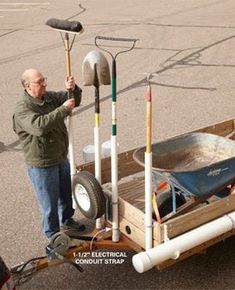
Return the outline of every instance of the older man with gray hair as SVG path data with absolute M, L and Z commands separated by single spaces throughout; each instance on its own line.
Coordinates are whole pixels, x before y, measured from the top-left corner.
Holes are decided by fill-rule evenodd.
M 29 176 L 33 185 L 40 207 L 42 218 L 42 225 L 45 235 L 49 238 L 56 233 L 59 232 L 61 227 L 68 229 L 84 230 L 85 226 L 79 223 L 72 218 L 74 214 L 74 210 L 72 206 L 72 195 L 69 162 L 67 158 L 68 150 L 68 135 L 64 120 L 73 111 L 74 107 L 79 106 L 81 99 L 81 89 L 76 85 L 73 77 L 70 77 L 65 80 L 65 87 L 67 91 L 47 91 L 47 80 L 39 70 L 31 68 L 24 71 L 22 75 L 21 80 L 24 90 L 21 100 L 16 104 L 15 111 L 13 118 L 13 126 L 14 130 L 18 135 L 22 145 Z M 68 99 L 68 90 L 72 93 L 73 98 Z

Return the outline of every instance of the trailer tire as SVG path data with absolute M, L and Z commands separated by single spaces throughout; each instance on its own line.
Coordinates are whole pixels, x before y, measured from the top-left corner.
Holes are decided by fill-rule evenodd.
M 168 192 L 163 192 L 159 194 L 157 194 L 157 203 L 160 216 L 161 217 L 163 217 L 167 215 L 172 212 L 172 192 L 170 191 L 166 191 Z M 186 203 L 185 197 L 180 193 L 176 192 L 176 208 L 177 208 Z
M 101 217 L 105 212 L 106 203 L 106 199 L 104 193 L 100 184 L 97 180 L 94 175 L 87 171 L 81 171 L 74 176 L 73 183 L 73 194 L 75 202 L 82 214 L 86 217 L 90 219 L 96 219 Z

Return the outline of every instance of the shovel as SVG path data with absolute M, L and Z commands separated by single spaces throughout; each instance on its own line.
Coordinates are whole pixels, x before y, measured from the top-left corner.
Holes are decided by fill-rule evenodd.
M 94 134 L 95 156 L 95 177 L 101 185 L 101 157 L 100 134 L 99 132 L 100 128 L 100 104 L 99 89 L 100 85 L 110 85 L 111 83 L 109 65 L 107 60 L 103 54 L 100 51 L 94 50 L 87 54 L 83 61 L 82 65 L 83 83 L 84 86 L 95 86 L 95 119 Z M 97 219 L 96 224 L 96 228 L 102 228 L 102 224 L 101 219 Z

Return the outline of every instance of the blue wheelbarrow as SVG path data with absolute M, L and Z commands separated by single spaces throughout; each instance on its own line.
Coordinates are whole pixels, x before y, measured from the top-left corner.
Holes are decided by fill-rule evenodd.
M 154 179 L 159 176 L 167 181 L 170 186 L 170 190 L 157 194 L 157 201 L 159 212 L 162 218 L 164 216 L 172 217 L 187 212 L 200 203 L 207 202 L 207 199 L 213 195 L 221 198 L 229 195 L 235 182 L 235 141 L 223 137 L 206 133 L 191 133 L 160 142 L 152 145 L 152 161 L 153 175 Z M 144 166 L 144 160 L 145 146 L 134 151 L 133 158 L 138 164 Z

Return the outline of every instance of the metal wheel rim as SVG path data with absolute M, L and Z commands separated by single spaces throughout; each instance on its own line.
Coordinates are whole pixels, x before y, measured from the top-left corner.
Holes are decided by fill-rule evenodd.
M 78 183 L 75 187 L 75 196 L 76 200 L 79 205 L 84 211 L 88 211 L 90 209 L 91 205 L 91 203 L 89 195 L 87 191 L 83 185 L 79 184 Z

